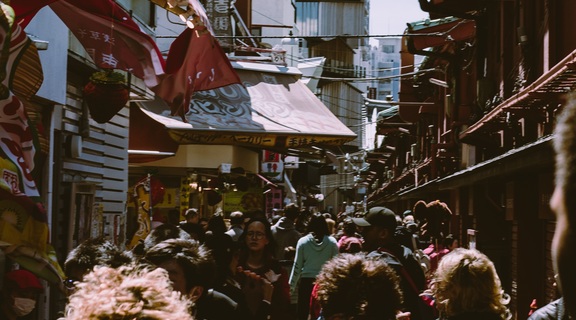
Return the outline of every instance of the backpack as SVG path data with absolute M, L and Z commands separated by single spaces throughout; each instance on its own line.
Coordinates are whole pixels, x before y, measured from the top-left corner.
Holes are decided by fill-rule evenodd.
M 379 248 L 379 249 L 368 254 L 367 257 L 372 258 L 372 257 L 384 259 L 390 267 L 392 267 L 400 278 L 400 285 L 403 292 L 404 300 L 404 305 L 410 307 L 411 317 L 412 320 L 434 320 L 438 318 L 438 312 L 431 301 L 429 295 L 421 295 L 419 290 L 416 284 L 400 259 L 384 248 Z

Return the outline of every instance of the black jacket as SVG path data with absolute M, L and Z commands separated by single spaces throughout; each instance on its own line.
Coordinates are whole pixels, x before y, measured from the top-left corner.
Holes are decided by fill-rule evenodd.
M 381 248 L 368 254 L 368 257 L 378 257 L 382 259 L 391 267 L 396 271 L 400 279 L 400 286 L 403 293 L 404 303 L 404 309 L 412 313 L 412 319 L 426 320 L 435 319 L 437 315 L 435 309 L 425 303 L 419 295 L 426 287 L 426 281 L 424 273 L 418 262 L 414 257 L 411 250 L 403 245 L 394 244 L 385 248 Z
M 215 290 L 209 289 L 196 301 L 195 305 L 196 313 L 194 319 L 197 320 L 217 320 L 240 319 L 237 307 L 237 303 L 227 296 Z

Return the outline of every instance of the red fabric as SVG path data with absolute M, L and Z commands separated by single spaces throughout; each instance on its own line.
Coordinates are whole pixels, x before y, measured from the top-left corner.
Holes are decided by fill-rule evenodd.
M 22 28 L 25 28 L 38 11 L 45 6 L 58 0 L 12 0 L 9 5 L 14 9 L 15 15 L 15 23 L 20 24 Z
M 167 102 L 171 108 L 172 115 L 179 115 L 183 118 L 188 111 L 190 101 L 194 92 L 213 89 L 236 83 L 242 83 L 226 55 L 212 35 L 208 33 L 200 35 L 194 30 L 187 28 L 171 45 L 166 64 L 166 74 L 160 85 L 153 89 L 156 94 Z
M 43 287 L 38 278 L 34 274 L 27 270 L 22 269 L 16 270 L 6 273 L 5 279 L 14 282 L 21 289 L 34 289 L 43 290 Z
M 321 309 L 321 307 L 318 300 L 318 283 L 315 283 L 312 291 L 310 299 L 309 312 L 311 316 L 311 319 L 318 319 L 320 315 Z
M 164 60 L 154 40 L 148 35 L 140 30 L 138 26 L 125 11 L 112 0 L 75 1 L 69 0 L 61 0 L 50 4 L 51 8 L 69 28 L 90 55 L 96 65 L 104 69 L 118 69 L 125 70 L 144 80 L 148 87 L 155 87 L 159 82 L 159 78 L 164 72 Z

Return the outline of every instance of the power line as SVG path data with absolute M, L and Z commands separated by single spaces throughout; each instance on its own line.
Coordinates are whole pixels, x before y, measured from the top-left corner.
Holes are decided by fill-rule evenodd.
M 318 79 L 332 81 L 340 81 L 355 82 L 374 81 L 392 79 L 399 78 L 416 75 L 435 71 L 439 70 L 435 68 L 429 68 L 431 69 L 426 69 L 413 72 L 396 75 L 380 77 L 364 78 L 337 78 L 333 77 L 301 76 L 304 78 Z
M 403 34 L 365 35 L 351 35 L 347 34 L 335 35 L 319 35 L 313 36 L 309 35 L 303 36 L 292 36 L 288 35 L 282 36 L 283 35 L 278 36 L 268 35 L 257 36 L 253 35 L 249 36 L 242 36 L 238 35 L 232 36 L 214 36 L 215 38 L 222 39 L 286 39 L 315 39 L 330 40 L 338 38 L 379 38 L 402 37 L 446 37 L 446 32 L 434 32 L 432 33 L 413 34 L 407 33 Z M 157 35 L 156 38 L 173 38 L 178 37 L 173 35 Z

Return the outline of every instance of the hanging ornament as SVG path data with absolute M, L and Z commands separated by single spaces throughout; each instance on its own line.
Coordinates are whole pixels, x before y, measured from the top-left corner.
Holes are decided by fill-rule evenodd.
M 125 106 L 129 99 L 129 91 L 125 84 L 125 76 L 119 72 L 115 72 L 111 69 L 93 73 L 83 90 L 83 96 L 90 112 L 90 116 L 98 123 L 106 123 Z

